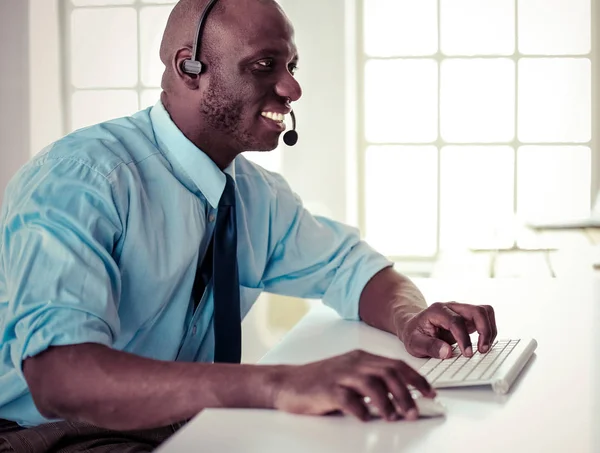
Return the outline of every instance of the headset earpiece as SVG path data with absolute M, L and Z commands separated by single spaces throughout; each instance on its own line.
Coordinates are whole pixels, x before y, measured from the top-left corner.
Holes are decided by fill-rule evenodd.
M 218 0 L 210 0 L 201 15 L 197 26 L 196 35 L 192 56 L 192 58 L 186 60 L 182 63 L 181 68 L 184 72 L 190 75 L 199 75 L 203 69 L 203 65 L 200 61 L 200 49 L 202 34 L 206 19 L 210 11 Z
M 201 62 L 195 60 L 189 59 L 185 60 L 184 60 L 181 66 L 182 71 L 190 75 L 199 75 L 201 72 L 203 67 Z

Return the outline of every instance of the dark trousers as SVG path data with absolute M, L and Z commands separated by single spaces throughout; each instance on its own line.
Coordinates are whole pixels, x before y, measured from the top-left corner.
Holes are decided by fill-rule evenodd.
M 63 421 L 49 423 L 30 428 L 24 428 L 13 422 L 0 419 L 0 453 L 86 453 L 106 453 L 110 452 L 127 453 L 151 452 L 181 427 L 184 422 L 157 429 L 128 431 L 124 432 L 104 429 L 83 423 Z

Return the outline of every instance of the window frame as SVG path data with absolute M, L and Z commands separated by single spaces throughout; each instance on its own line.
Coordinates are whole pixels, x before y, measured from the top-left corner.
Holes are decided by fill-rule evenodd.
M 76 6 L 69 0 L 59 0 L 59 21 L 61 58 L 62 102 L 64 107 L 62 113 L 63 133 L 67 135 L 72 129 L 72 104 L 73 96 L 76 92 L 95 91 L 136 91 L 139 110 L 142 106 L 142 98 L 144 90 L 160 89 L 160 86 L 145 85 L 142 81 L 142 43 L 140 14 L 143 8 L 174 5 L 177 0 L 157 0 L 152 3 L 146 3 L 141 0 L 133 0 L 131 4 L 97 5 Z M 75 87 L 72 81 L 72 72 L 73 58 L 71 52 L 71 18 L 74 10 L 111 9 L 116 8 L 135 8 L 137 21 L 137 82 L 135 86 L 125 87 L 109 87 L 103 86 L 80 88 Z
M 441 107 L 441 64 L 443 60 L 458 59 L 504 58 L 515 61 L 515 136 L 510 142 L 463 143 L 470 146 L 483 145 L 487 146 L 508 145 L 514 149 L 514 170 L 513 212 L 517 211 L 518 185 L 517 175 L 519 146 L 547 146 L 588 146 L 591 151 L 591 159 L 590 210 L 594 203 L 596 196 L 600 197 L 600 6 L 597 1 L 591 0 L 591 48 L 588 54 L 576 55 L 575 58 L 588 58 L 591 62 L 591 139 L 587 142 L 549 142 L 539 143 L 521 142 L 518 137 L 518 93 L 519 59 L 524 58 L 551 58 L 570 57 L 573 55 L 538 55 L 520 54 L 518 47 L 518 0 L 514 0 L 515 8 L 515 52 L 511 55 L 471 55 L 446 56 L 441 51 L 440 21 L 441 17 L 441 0 L 437 0 L 438 51 L 433 55 L 419 56 L 372 57 L 367 55 L 364 48 L 365 36 L 363 13 L 366 0 L 353 0 L 354 12 L 351 17 L 353 22 L 348 24 L 355 30 L 355 78 L 356 100 L 355 140 L 356 144 L 357 218 L 358 227 L 366 236 L 366 154 L 368 146 L 403 145 L 413 145 L 413 143 L 398 142 L 392 143 L 377 143 L 369 142 L 366 137 L 365 112 L 365 70 L 368 60 L 421 59 L 433 59 L 438 64 L 438 119 L 437 123 L 438 135 L 436 141 L 419 143 L 419 146 L 435 146 L 437 150 L 437 198 L 436 253 L 430 256 L 406 255 L 388 256 L 393 262 L 406 264 L 412 268 L 424 267 L 425 271 L 440 257 L 441 217 L 441 156 L 443 147 L 463 144 L 442 140 L 440 113 Z

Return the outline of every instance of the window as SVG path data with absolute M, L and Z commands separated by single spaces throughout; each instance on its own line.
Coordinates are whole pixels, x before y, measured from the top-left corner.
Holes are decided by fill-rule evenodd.
M 591 0 L 360 0 L 357 24 L 359 47 L 358 69 L 359 219 L 367 240 L 382 252 L 399 261 L 434 259 L 441 249 L 456 247 L 509 247 L 514 243 L 514 226 L 524 219 L 588 215 L 595 181 L 594 167 L 600 160 L 592 127 L 593 95 L 598 86 L 592 83 L 592 68 L 598 61 L 591 42 L 594 29 Z
M 63 22 L 62 33 L 65 59 L 63 68 L 65 125 L 68 132 L 114 118 L 132 114 L 141 109 L 154 105 L 159 98 L 161 80 L 164 68 L 159 56 L 160 44 L 169 15 L 178 0 L 61 0 Z M 255 153 L 246 153 L 246 157 L 271 170 L 279 169 L 279 153 Z
M 63 0 L 65 23 L 63 31 L 65 35 L 66 64 L 64 78 L 66 82 L 65 99 L 67 129 L 73 130 L 113 118 L 126 115 L 154 104 L 158 99 L 163 66 L 158 56 L 160 43 L 166 22 L 176 0 Z

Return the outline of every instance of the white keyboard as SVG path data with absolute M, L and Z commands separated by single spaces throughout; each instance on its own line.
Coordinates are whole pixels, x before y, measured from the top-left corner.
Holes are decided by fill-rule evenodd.
M 506 394 L 515 380 L 537 347 L 537 340 L 531 339 L 514 339 L 496 340 L 491 349 L 486 353 L 475 352 L 471 358 L 466 357 L 461 354 L 458 344 L 453 347 L 453 357 L 444 360 L 431 358 L 418 370 L 424 376 L 434 388 L 463 387 L 468 386 L 491 385 L 495 393 Z M 472 346 L 476 351 L 476 342 Z

